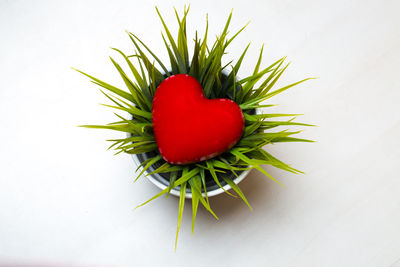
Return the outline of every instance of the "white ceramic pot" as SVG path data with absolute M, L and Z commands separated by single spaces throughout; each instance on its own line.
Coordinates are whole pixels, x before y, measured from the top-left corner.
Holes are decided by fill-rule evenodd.
M 162 190 L 168 187 L 169 183 L 169 180 L 161 174 L 155 173 L 157 174 L 152 174 L 147 177 L 152 183 Z M 221 185 L 223 185 L 223 189 L 216 184 L 215 183 L 210 186 L 207 186 L 207 196 L 209 197 L 217 195 L 222 193 L 227 190 L 231 189 L 231 186 L 223 181 L 220 181 Z M 139 166 L 146 158 L 144 154 L 132 154 L 132 157 L 136 165 Z M 233 180 L 234 183 L 237 184 L 245 178 L 251 170 L 243 170 L 238 177 L 234 177 Z M 170 194 L 176 196 L 180 196 L 180 187 L 176 187 L 171 190 Z M 192 198 L 190 187 L 188 186 L 186 190 L 186 198 Z M 145 171 L 143 175 L 146 175 L 151 172 L 155 168 L 151 167 Z M 139 167 L 138 174 L 143 168 L 144 167 Z M 202 196 L 205 196 L 204 192 Z

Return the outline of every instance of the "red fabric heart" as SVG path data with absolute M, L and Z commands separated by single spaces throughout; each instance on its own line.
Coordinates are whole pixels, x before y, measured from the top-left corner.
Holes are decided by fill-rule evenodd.
M 183 74 L 178 74 L 167 78 L 160 84 L 155 93 L 153 100 L 152 112 L 154 133 L 158 148 L 163 158 L 168 162 L 172 164 L 186 164 L 205 160 L 221 154 L 235 145 L 242 135 L 244 127 L 244 119 L 243 114 L 239 106 L 233 101 L 229 99 L 208 99 L 204 96 L 202 88 L 199 82 L 191 76 Z

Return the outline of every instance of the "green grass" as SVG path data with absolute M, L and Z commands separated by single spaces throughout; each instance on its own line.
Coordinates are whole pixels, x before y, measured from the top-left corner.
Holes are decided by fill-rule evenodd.
M 163 62 L 133 33 L 127 32 L 135 50 L 134 54 L 128 55 L 117 49 L 113 48 L 127 65 L 129 69 L 125 70 L 110 56 L 112 63 L 126 86 L 125 90 L 118 88 L 79 70 L 76 70 L 90 78 L 92 82 L 104 89 L 100 90 L 112 104 L 107 107 L 130 114 L 131 120 L 117 114 L 117 121 L 104 125 L 81 125 L 88 128 L 107 129 L 129 133 L 131 137 L 109 140 L 112 144 L 109 148 L 119 153 L 137 154 L 155 151 L 158 155 L 142 163 L 143 169 L 136 179 L 143 176 L 144 172 L 156 162 L 162 165 L 151 173 L 171 173 L 170 186 L 142 204 L 139 207 L 162 195 L 168 196 L 171 189 L 180 186 L 180 196 L 175 250 L 181 223 L 185 200 L 186 187 L 190 187 L 192 194 L 192 233 L 194 229 L 197 210 L 200 202 L 215 218 L 219 219 L 212 210 L 207 195 L 205 177 L 209 174 L 221 188 L 220 179 L 231 186 L 233 190 L 252 209 L 242 192 L 232 179 L 239 172 L 246 169 L 256 169 L 275 181 L 280 183 L 263 169 L 261 165 L 270 165 L 294 173 L 302 173 L 268 153 L 265 149 L 266 145 L 284 142 L 312 142 L 311 140 L 296 138 L 291 136 L 300 133 L 284 130 L 272 132 L 272 129 L 279 126 L 313 126 L 292 121 L 297 114 L 255 114 L 254 109 L 267 109 L 273 105 L 264 103 L 270 98 L 312 78 L 308 78 L 274 90 L 275 85 L 288 66 L 282 58 L 261 69 L 263 50 L 262 46 L 257 62 L 251 75 L 239 80 L 236 78 L 242 63 L 249 49 L 248 44 L 234 64 L 222 65 L 223 58 L 229 45 L 247 25 L 231 35 L 228 31 L 232 16 L 231 12 L 223 29 L 211 46 L 208 43 L 208 19 L 202 39 L 196 31 L 194 38 L 194 50 L 190 56 L 188 49 L 188 41 L 186 33 L 186 22 L 189 8 L 185 8 L 182 17 L 175 11 L 178 24 L 178 37 L 174 38 L 157 8 L 156 9 L 164 29 L 162 37 L 169 59 L 168 63 Z M 173 165 L 163 160 L 158 151 L 152 130 L 152 100 L 157 87 L 166 77 L 175 74 L 188 74 L 196 78 L 203 87 L 205 95 L 209 98 L 230 98 L 240 105 L 245 118 L 245 130 L 242 138 L 233 148 L 219 156 L 201 162 L 185 165 Z M 223 72 L 228 73 L 224 77 Z

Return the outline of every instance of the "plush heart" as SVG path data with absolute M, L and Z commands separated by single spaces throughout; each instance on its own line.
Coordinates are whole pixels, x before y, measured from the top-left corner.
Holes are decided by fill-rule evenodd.
M 242 135 L 244 127 L 244 119 L 243 114 L 239 106 L 233 101 L 229 99 L 207 99 L 204 95 L 202 88 L 199 82 L 191 76 L 183 74 L 179 74 L 168 77 L 164 80 L 157 89 L 154 96 L 152 109 L 154 134 L 158 147 L 159 151 L 164 159 L 171 164 L 186 164 L 205 160 L 221 154 L 235 145 Z

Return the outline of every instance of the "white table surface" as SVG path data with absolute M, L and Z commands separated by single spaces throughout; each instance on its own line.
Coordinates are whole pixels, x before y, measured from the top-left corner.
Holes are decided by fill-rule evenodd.
M 240 76 L 248 74 L 256 61 L 259 47 L 265 42 L 265 65 L 286 54 L 292 63 L 280 84 L 286 84 L 310 76 L 320 76 L 270 101 L 281 104 L 273 111 L 306 114 L 299 120 L 320 125 L 305 130 L 301 136 L 317 140 L 315 144 L 286 144 L 270 146 L 269 151 L 292 165 L 305 171 L 307 175 L 294 175 L 266 167 L 286 188 L 264 178 L 260 173 L 253 172 L 240 185 L 255 210 L 251 211 L 240 201 L 223 195 L 212 199 L 212 207 L 221 219 L 217 221 L 203 209 L 199 211 L 195 232 L 191 237 L 191 204 L 187 202 L 177 252 L 173 250 L 177 218 L 177 199 L 172 197 L 167 200 L 161 198 L 133 212 L 134 207 L 158 192 L 157 188 L 143 178 L 134 184 L 134 164 L 128 155 L 113 156 L 104 140 L 116 136 L 115 133 L 77 128 L 79 124 L 111 122 L 114 118 L 111 111 L 97 104 L 105 101 L 96 86 L 69 68 L 74 66 L 118 85 L 123 85 L 108 59 L 109 54 L 120 59 L 110 46 L 133 52 L 133 48 L 124 30 L 135 32 L 165 59 L 166 55 L 160 36 L 161 26 L 153 7 L 157 4 L 171 27 L 176 28 L 172 5 L 182 10 L 185 1 L 158 2 L 146 1 L 2 1 L 0 5 L 0 141 L 0 265 L 95 266 L 400 266 L 400 72 L 400 1 L 320 1 L 316 0 L 252 1 L 192 1 L 188 27 L 190 35 L 196 27 L 203 33 L 205 14 L 209 13 L 211 37 L 220 31 L 230 9 L 234 8 L 233 31 L 251 19 L 251 24 L 232 46 L 226 59 L 237 58 L 248 41 L 253 42 Z

